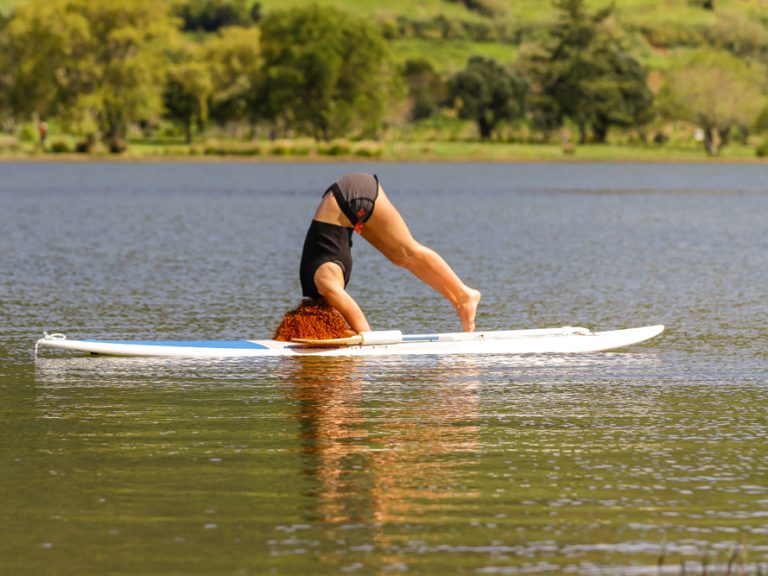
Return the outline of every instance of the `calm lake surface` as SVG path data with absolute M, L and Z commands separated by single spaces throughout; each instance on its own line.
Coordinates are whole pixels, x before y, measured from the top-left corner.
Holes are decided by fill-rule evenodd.
M 0 163 L 0 573 L 10 575 L 157 574 L 593 574 L 722 573 L 768 573 L 768 165 L 479 164 L 107 163 Z M 668 330 L 655 340 L 620 352 L 566 356 L 228 360 L 214 361 L 115 359 L 43 352 L 35 362 L 32 345 L 44 330 L 96 338 L 261 338 L 270 336 L 285 310 L 299 302 L 298 264 L 303 237 L 321 193 L 337 176 L 356 170 L 374 171 L 420 241 L 438 250 L 468 283 L 484 292 L 477 328 L 498 329 L 577 325 L 608 329 L 663 323 Z M 455 331 L 460 325 L 449 304 L 357 238 L 351 290 L 376 328 L 416 332 Z

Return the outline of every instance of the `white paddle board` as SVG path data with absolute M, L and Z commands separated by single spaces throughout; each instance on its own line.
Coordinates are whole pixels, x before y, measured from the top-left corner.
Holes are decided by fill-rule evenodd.
M 61 334 L 46 334 L 35 343 L 35 356 L 40 348 L 46 348 L 112 356 L 209 358 L 225 357 L 329 356 L 442 355 L 473 354 L 561 354 L 597 352 L 622 348 L 648 340 L 660 334 L 665 328 L 661 325 L 606 331 L 591 331 L 585 328 L 569 327 L 535 330 L 520 330 L 404 335 L 397 331 L 372 332 L 353 338 L 352 342 L 326 343 L 319 341 L 304 343 L 263 340 L 87 340 L 70 339 Z

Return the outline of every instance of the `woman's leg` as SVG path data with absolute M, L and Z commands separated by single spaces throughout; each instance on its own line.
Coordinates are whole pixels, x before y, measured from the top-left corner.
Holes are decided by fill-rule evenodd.
M 372 330 L 366 318 L 359 306 L 344 288 L 344 280 L 342 268 L 336 262 L 326 262 L 318 267 L 314 276 L 315 285 L 319 293 L 328 303 L 339 311 L 355 333 Z
M 441 256 L 433 250 L 419 243 L 414 239 L 402 217 L 381 188 L 371 217 L 365 225 L 362 233 L 363 237 L 395 264 L 405 268 L 445 297 L 455 308 L 460 318 L 465 331 L 473 331 L 475 327 L 475 315 L 481 296 L 480 292 L 465 285 Z

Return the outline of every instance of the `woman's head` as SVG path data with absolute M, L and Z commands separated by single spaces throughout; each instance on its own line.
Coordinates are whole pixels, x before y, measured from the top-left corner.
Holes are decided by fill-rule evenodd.
M 296 338 L 328 339 L 345 337 L 349 335 L 350 327 L 338 311 L 323 300 L 304 299 L 296 309 L 286 312 L 272 339 L 283 341 L 290 341 Z

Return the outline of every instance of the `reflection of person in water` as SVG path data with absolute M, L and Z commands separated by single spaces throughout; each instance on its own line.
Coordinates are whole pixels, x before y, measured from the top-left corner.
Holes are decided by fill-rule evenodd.
M 389 521 L 417 521 L 415 517 L 429 512 L 430 501 L 442 507 L 446 501 L 475 497 L 475 493 L 457 487 L 465 486 L 476 460 L 475 453 L 479 448 L 479 426 L 474 423 L 478 416 L 478 382 L 466 379 L 466 370 L 462 374 L 462 385 L 451 378 L 445 379 L 450 388 L 439 386 L 417 388 L 406 398 L 400 394 L 386 399 L 387 382 L 371 380 L 370 366 L 365 359 L 346 358 L 340 359 L 324 358 L 321 379 L 316 361 L 302 358 L 295 373 L 289 376 L 294 382 L 293 394 L 297 403 L 296 419 L 299 423 L 301 448 L 307 463 L 305 470 L 315 479 L 317 510 L 324 521 L 381 523 Z M 417 382 L 426 378 L 435 383 L 435 365 L 414 368 L 408 376 Z M 376 404 L 368 404 L 368 395 L 376 396 Z

